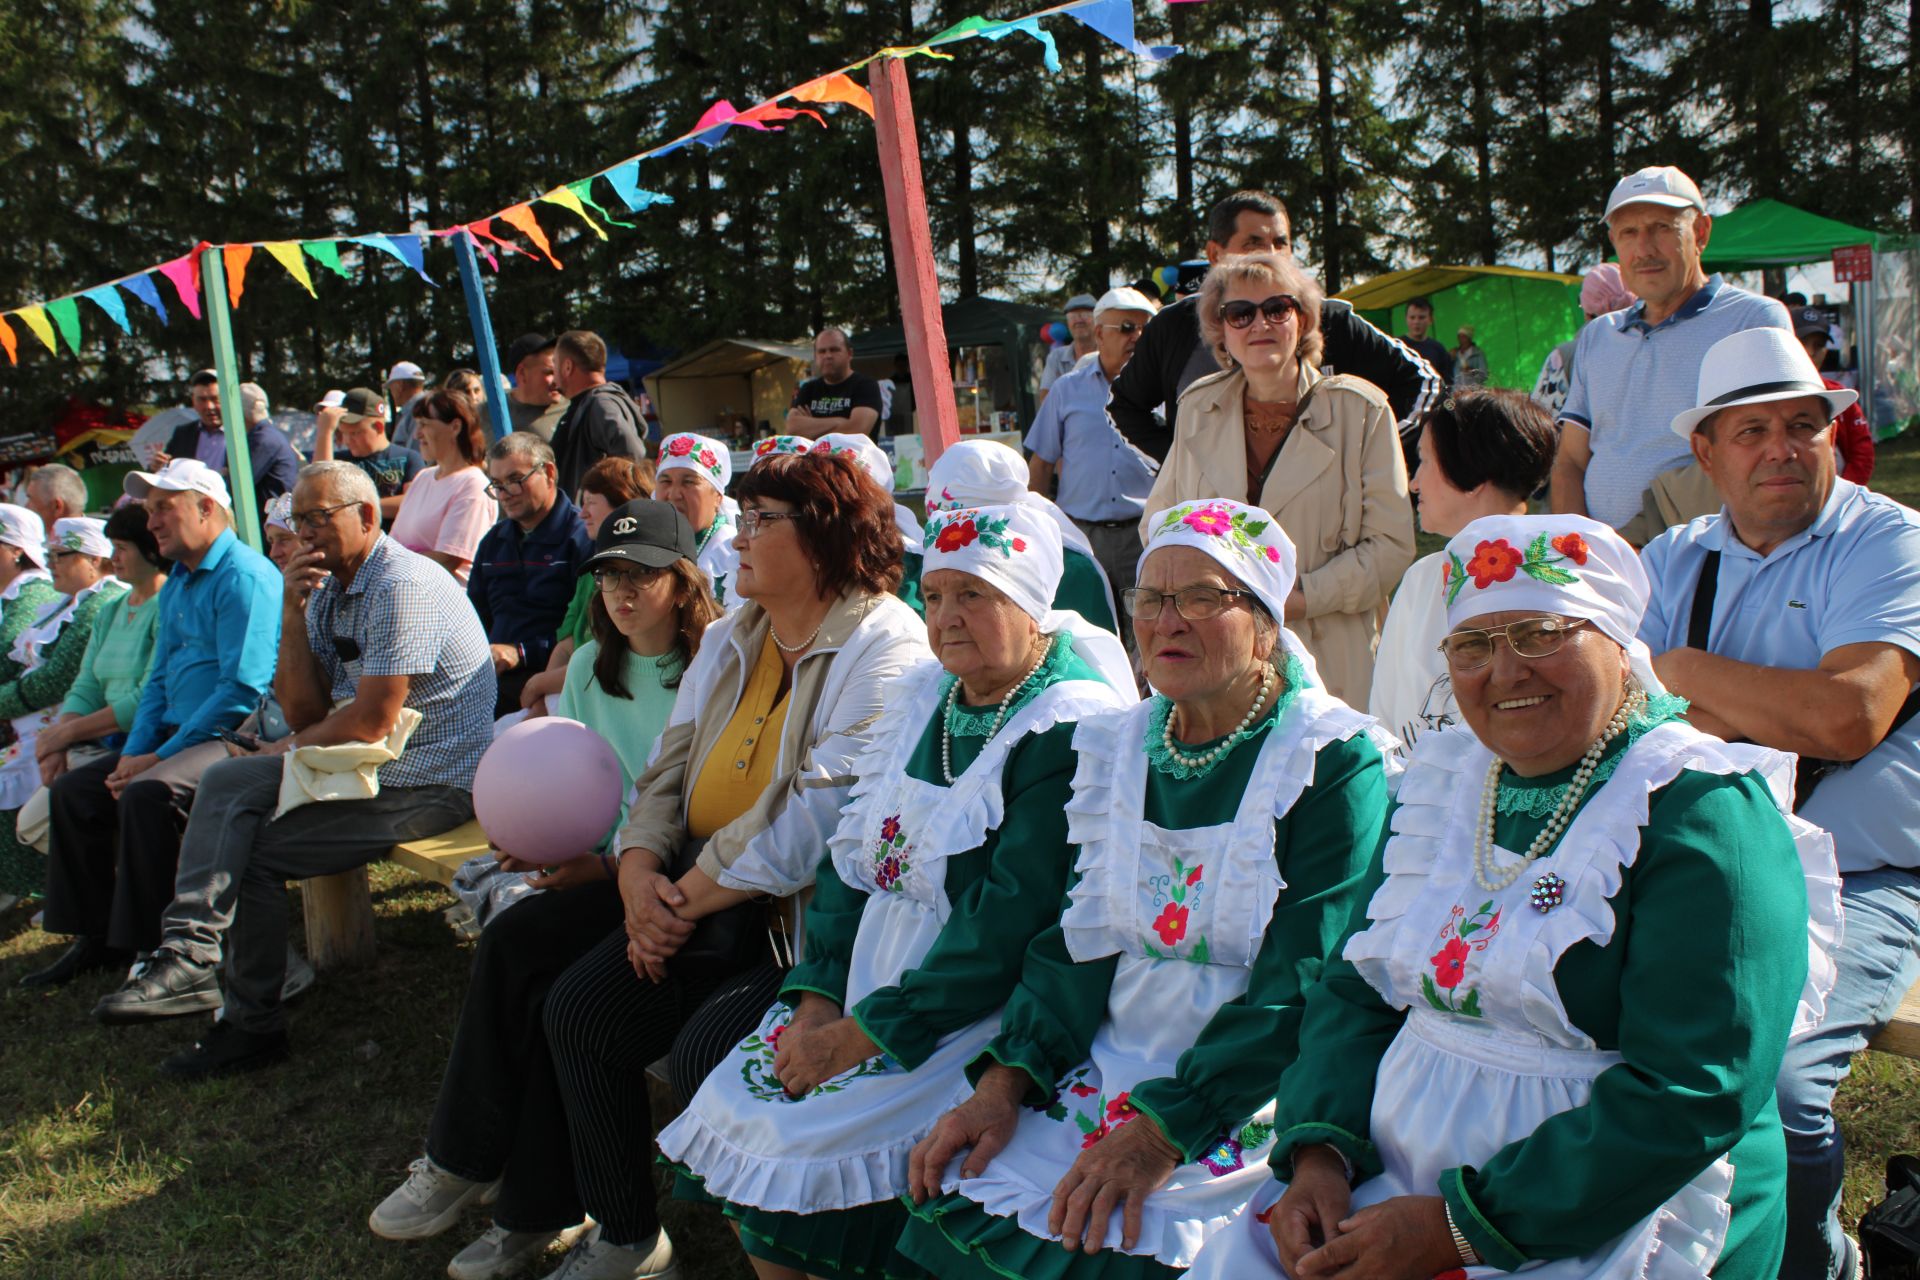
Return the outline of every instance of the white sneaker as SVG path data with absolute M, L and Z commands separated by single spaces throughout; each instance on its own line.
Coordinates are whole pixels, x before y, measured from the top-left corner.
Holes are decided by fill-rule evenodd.
M 679 1272 L 670 1241 L 664 1229 L 659 1230 L 651 1245 L 643 1248 L 626 1248 L 606 1242 L 599 1237 L 601 1228 L 597 1225 L 574 1245 L 559 1268 L 548 1276 L 545 1280 L 677 1280 Z
M 454 1280 L 492 1280 L 512 1274 L 531 1265 L 562 1232 L 523 1232 L 513 1231 L 495 1224 L 490 1226 L 481 1236 L 457 1255 L 448 1265 L 447 1274 Z
M 494 1184 L 469 1181 L 444 1170 L 423 1155 L 410 1163 L 408 1179 L 376 1207 L 369 1219 L 369 1226 L 376 1235 L 393 1240 L 423 1239 L 438 1235 L 452 1225 L 464 1209 L 489 1191 Z

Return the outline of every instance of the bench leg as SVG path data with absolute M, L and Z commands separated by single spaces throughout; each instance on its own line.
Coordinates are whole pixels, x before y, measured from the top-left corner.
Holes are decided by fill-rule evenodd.
M 375 952 L 373 919 L 367 870 L 363 867 L 332 875 L 312 878 L 301 882 L 308 958 L 316 970 L 321 971 L 371 962 Z

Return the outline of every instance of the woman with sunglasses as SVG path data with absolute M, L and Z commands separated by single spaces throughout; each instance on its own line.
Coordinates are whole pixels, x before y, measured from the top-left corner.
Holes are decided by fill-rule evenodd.
M 1607 526 L 1576 516 L 1493 516 L 1473 521 L 1446 546 L 1444 649 L 1464 724 L 1423 734 L 1400 781 L 1377 888 L 1355 933 L 1309 995 L 1299 1057 L 1279 1079 L 1272 1179 L 1194 1264 L 1193 1280 L 1362 1275 L 1387 1280 L 1518 1272 L 1543 1280 L 1655 1276 L 1668 1280 L 1773 1280 L 1784 1252 L 1787 1163 L 1773 1087 L 1790 1034 L 1813 1023 L 1833 982 L 1839 887 L 1830 838 L 1790 815 L 1793 757 L 1757 747 L 1729 745 L 1684 723 L 1685 702 L 1664 693 L 1637 632 L 1650 587 L 1635 551 Z
M 1381 389 L 1351 375 L 1320 375 L 1322 289 L 1290 258 L 1266 252 L 1225 258 L 1210 269 L 1196 304 L 1202 333 L 1225 371 L 1194 382 L 1181 398 L 1174 442 L 1149 498 L 1141 526 L 1143 542 L 1167 507 L 1192 499 L 1223 496 L 1271 511 L 1298 551 L 1300 576 L 1283 615 L 1316 660 L 1327 691 L 1357 707 L 1368 705 L 1381 607 L 1414 557 L 1414 532 L 1406 468 L 1390 404 Z
M 941 1280 L 1018 1276 L 1046 1280 L 1160 1280 L 1176 1276 L 1265 1180 L 1262 1160 L 1273 1139 L 1273 1085 L 1299 1048 L 1304 993 L 1364 898 L 1365 874 L 1383 832 L 1387 806 L 1384 761 L 1371 721 L 1315 686 L 1278 616 L 1294 584 L 1294 549 L 1270 514 L 1226 499 L 1182 504 L 1160 514 L 1126 600 L 1154 697 L 1129 709 L 1083 718 L 1072 740 L 1076 761 L 1065 834 L 1077 857 L 1063 914 L 1031 943 L 995 1036 L 967 1067 L 974 1089 L 911 1153 L 909 1179 L 916 1206 L 898 1249 Z

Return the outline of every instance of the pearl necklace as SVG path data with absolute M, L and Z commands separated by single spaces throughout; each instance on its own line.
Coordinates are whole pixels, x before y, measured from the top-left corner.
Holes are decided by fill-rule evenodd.
M 1000 729 L 1014 700 L 1033 678 L 1051 651 L 1051 641 L 1042 646 L 1040 653 L 1024 675 L 1002 698 L 985 738 L 990 742 Z M 951 786 L 956 780 L 951 761 L 953 712 L 962 682 L 956 678 L 949 689 L 942 715 L 942 735 L 941 742 L 942 772 L 946 783 Z
M 789 645 L 782 641 L 774 627 L 770 624 L 770 635 L 779 650 L 786 653 L 797 653 L 805 650 L 811 646 L 824 627 L 825 618 L 805 640 L 795 645 Z
M 1480 887 L 1490 892 L 1499 892 L 1518 880 L 1533 862 L 1549 853 L 1569 825 L 1610 742 L 1627 729 L 1631 718 L 1645 705 L 1645 695 L 1637 689 L 1627 696 L 1581 759 L 1563 797 L 1520 861 L 1502 870 L 1494 870 L 1494 835 L 1500 776 L 1505 763 L 1497 755 L 1490 764 L 1483 787 L 1474 853 L 1474 876 Z
M 1277 678 L 1273 667 L 1268 664 L 1262 677 L 1259 693 L 1246 714 L 1232 732 L 1208 752 L 1197 756 L 1186 755 L 1175 746 L 1173 736 L 1173 714 L 1170 708 L 1162 730 L 1162 745 L 1169 758 L 1177 765 L 1186 770 L 1201 770 L 1229 752 L 1245 738 L 1262 708 L 1266 705 Z

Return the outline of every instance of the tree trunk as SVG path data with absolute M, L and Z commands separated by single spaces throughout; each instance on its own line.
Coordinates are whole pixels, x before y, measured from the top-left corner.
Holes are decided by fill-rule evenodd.
M 1478 236 L 1482 263 L 1486 265 L 1498 264 L 1499 238 L 1493 205 L 1492 110 L 1487 69 L 1485 12 L 1483 0 L 1469 0 L 1467 31 L 1471 100 L 1470 107 L 1476 166 L 1475 197 Z
M 1909 0 L 1907 85 L 1908 107 L 1905 146 L 1909 187 L 1909 229 L 1920 233 L 1920 39 L 1913 34 L 1920 29 L 1920 0 Z
M 1196 256 L 1200 247 L 1195 238 L 1194 167 L 1190 95 L 1182 89 L 1173 89 L 1169 94 L 1172 117 L 1174 149 L 1175 200 L 1178 231 L 1175 241 L 1181 260 Z M 1185 4 L 1168 5 L 1173 44 L 1184 46 L 1187 32 L 1187 14 Z
M 969 121 L 961 118 L 953 127 L 952 169 L 953 173 L 959 298 L 974 297 L 978 292 L 978 269 L 975 239 L 976 234 L 973 189 L 973 156 Z
M 1110 205 L 1112 183 L 1110 166 L 1103 142 L 1098 153 L 1091 158 L 1088 188 L 1085 193 L 1088 242 L 1088 274 L 1100 281 L 1106 280 L 1111 266 L 1112 244 Z M 1082 109 L 1093 112 L 1104 99 L 1103 42 L 1093 41 L 1088 44 L 1083 69 Z
M 1596 0 L 1593 10 L 1600 25 L 1600 39 L 1598 47 L 1597 90 L 1599 126 L 1599 179 L 1605 186 L 1596 189 L 1609 189 L 1617 176 L 1617 108 L 1614 89 L 1614 71 L 1615 55 L 1612 13 L 1608 0 Z M 1592 235 L 1604 261 L 1612 249 L 1603 226 L 1596 224 Z
M 1314 55 L 1317 90 L 1315 119 L 1316 141 L 1319 160 L 1316 191 L 1319 208 L 1319 237 L 1324 288 L 1329 295 L 1343 288 L 1344 270 L 1340 224 L 1340 159 L 1331 43 L 1332 33 L 1326 0 L 1314 0 Z
M 1773 0 L 1748 0 L 1746 73 L 1749 78 L 1743 90 L 1752 131 L 1751 194 L 1756 196 L 1783 197 L 1787 168 L 1782 154 L 1778 104 L 1781 98 L 1774 53 Z

